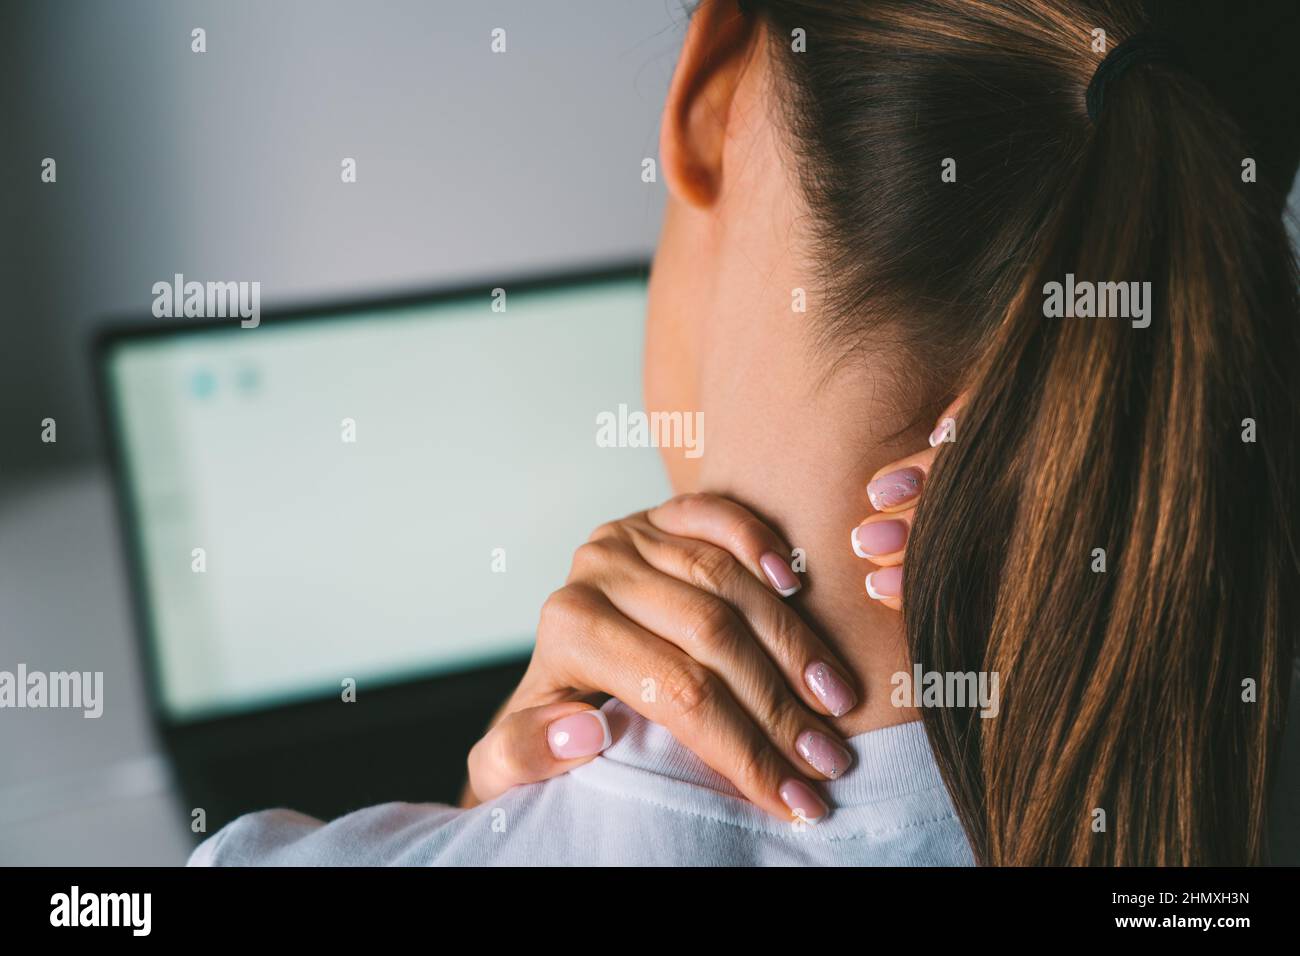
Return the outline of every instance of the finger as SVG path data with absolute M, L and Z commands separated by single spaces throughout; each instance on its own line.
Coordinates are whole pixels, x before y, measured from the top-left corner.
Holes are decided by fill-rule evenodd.
M 627 619 L 678 648 L 717 675 L 737 702 L 769 740 L 794 765 L 807 775 L 833 780 L 848 769 L 853 757 L 833 730 L 805 707 L 738 613 L 723 599 L 637 561 L 616 561 L 611 554 L 609 573 L 600 587 L 606 599 Z M 749 582 L 767 600 L 780 604 L 753 581 Z M 809 703 L 821 705 L 808 687 L 803 687 Z M 608 549 L 633 547 L 627 542 L 606 544 Z M 737 565 L 736 575 L 747 578 L 747 573 Z
M 702 493 L 677 496 L 664 504 L 647 512 L 646 517 L 650 524 L 669 534 L 706 541 L 729 553 L 759 579 L 767 581 L 782 597 L 788 597 L 800 590 L 801 582 L 791 567 L 788 557 L 790 551 L 786 543 L 769 527 L 741 505 L 720 496 Z
M 896 611 L 902 610 L 902 599 L 903 569 L 900 565 L 873 571 L 866 576 L 865 585 L 869 597 Z
M 646 718 L 665 727 L 681 743 L 737 788 L 745 798 L 779 819 L 790 820 L 796 807 L 809 822 L 815 822 L 830 811 L 814 788 L 798 776 L 792 764 L 775 749 L 733 697 L 725 684 L 709 668 L 620 614 L 599 591 L 581 586 L 567 586 L 554 594 L 543 609 L 547 630 L 567 635 L 551 657 L 554 666 L 576 690 L 608 692 Z M 600 652 L 611 645 L 621 648 L 618 656 Z
M 631 526 L 628 539 L 646 564 L 667 576 L 721 600 L 742 619 L 761 657 L 770 662 L 799 699 L 819 713 L 840 717 L 857 706 L 859 698 L 848 670 L 839 658 L 788 604 L 780 599 L 728 552 L 705 541 L 663 532 L 653 526 Z M 695 647 L 678 644 L 694 656 Z M 686 623 L 699 628 L 699 619 Z M 646 614 L 655 614 L 655 608 L 648 608 Z
M 581 701 L 567 701 L 520 710 L 507 715 L 475 744 L 468 757 L 469 781 L 475 797 L 481 802 L 491 800 L 512 787 L 549 779 L 590 761 L 612 743 L 609 723 L 604 713 Z
M 679 496 L 645 514 L 649 525 L 676 540 L 692 539 L 709 544 L 725 552 L 751 573 L 750 579 L 730 573 L 730 567 L 720 554 L 696 547 L 686 550 L 661 547 L 667 539 L 634 534 L 632 538 L 645 559 L 662 571 L 710 590 L 736 607 L 791 686 L 812 707 L 838 717 L 855 707 L 859 700 L 842 663 L 794 611 L 763 597 L 771 592 L 752 588 L 752 580 L 766 580 L 781 597 L 788 597 L 801 586 L 784 555 L 791 553 L 787 545 L 772 529 L 739 504 L 717 495 L 692 494 Z
M 937 452 L 937 448 L 930 448 L 886 465 L 875 473 L 867 484 L 867 494 L 872 506 L 878 512 L 890 514 L 908 510 L 914 507 L 922 491 L 924 483 Z
M 851 548 L 858 557 L 864 558 L 881 567 L 895 566 L 902 563 L 915 509 L 888 514 L 871 515 L 853 530 L 850 537 Z
M 879 512 L 891 514 L 914 508 L 938 451 L 943 445 L 958 440 L 958 416 L 967 399 L 963 393 L 944 410 L 929 437 L 929 448 L 885 465 L 873 475 L 867 486 L 867 493 L 872 506 Z
M 968 397 L 962 393 L 943 411 L 929 437 L 929 449 L 881 468 L 868 484 L 868 496 L 879 513 L 868 517 L 851 532 L 851 546 L 858 556 L 871 560 L 879 568 L 867 575 L 864 584 L 870 598 L 891 609 L 902 611 L 902 567 L 919 497 L 934 461 L 943 445 L 957 441 L 957 418 Z
M 877 568 L 867 574 L 864 583 L 869 598 L 895 611 L 902 611 L 903 564 L 906 556 L 905 544 L 915 513 L 915 508 L 906 511 L 869 517 L 864 523 L 854 530 L 853 545 L 855 552 L 871 561 Z M 881 554 L 866 553 L 871 547 L 885 549 L 896 543 L 901 532 L 903 546 L 894 551 Z

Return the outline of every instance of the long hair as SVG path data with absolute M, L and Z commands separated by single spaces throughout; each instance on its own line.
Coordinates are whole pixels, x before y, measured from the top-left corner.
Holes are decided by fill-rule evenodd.
M 827 313 L 817 329 L 826 346 L 848 355 L 888 342 L 909 356 L 905 393 L 929 416 L 960 391 L 968 394 L 953 443 L 942 445 L 912 528 L 905 568 L 905 620 L 911 658 L 929 670 L 997 672 L 1002 694 L 997 718 L 957 709 L 924 709 L 925 730 L 978 861 L 987 864 L 1240 864 L 1264 862 L 1267 800 L 1286 710 L 1300 587 L 1296 526 L 1300 335 L 1296 264 L 1281 216 L 1297 156 L 1294 12 L 1278 20 L 1274 6 L 965 0 L 748 0 L 741 10 L 764 19 L 779 68 L 774 79 L 816 229 Z M 1050 282 L 1151 283 L 1146 318 L 1067 318 L 1045 313 Z M 1143 31 L 1174 43 L 1182 61 L 1135 65 L 1109 89 L 1095 121 L 1084 106 L 1087 87 L 1104 55 L 1106 50 Z

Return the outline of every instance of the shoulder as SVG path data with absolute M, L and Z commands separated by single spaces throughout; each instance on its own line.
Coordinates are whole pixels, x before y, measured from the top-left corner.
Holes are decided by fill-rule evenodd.
M 285 809 L 274 809 L 247 814 L 231 822 L 201 844 L 190 857 L 189 866 L 305 866 L 380 865 L 408 853 L 466 811 L 437 804 L 388 803 L 350 813 L 328 823 L 302 813 Z
M 266 810 L 239 817 L 202 843 L 189 858 L 190 866 L 291 866 L 480 865 L 548 855 L 547 834 L 563 828 L 562 817 L 574 809 L 566 798 L 567 780 L 514 788 L 491 802 L 468 810 L 445 805 L 395 802 L 362 809 L 327 822 L 287 809 Z

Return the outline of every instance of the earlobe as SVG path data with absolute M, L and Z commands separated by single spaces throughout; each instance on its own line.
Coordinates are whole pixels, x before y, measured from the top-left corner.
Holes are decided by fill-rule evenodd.
M 762 28 L 755 18 L 741 13 L 735 0 L 703 0 L 693 13 L 667 98 L 660 133 L 660 159 L 666 182 L 673 195 L 697 209 L 712 205 L 720 192 L 723 172 L 723 154 L 734 98 Z

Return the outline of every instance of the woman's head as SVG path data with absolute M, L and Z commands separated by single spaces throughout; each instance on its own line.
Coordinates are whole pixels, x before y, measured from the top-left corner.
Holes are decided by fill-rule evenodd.
M 806 2 L 708 0 L 697 10 L 665 110 L 661 157 L 671 196 L 652 286 L 647 375 L 648 405 L 704 410 L 709 450 L 695 475 L 674 464 L 676 483 L 710 485 L 710 460 L 779 453 L 783 406 L 848 368 L 866 376 L 861 415 L 881 436 L 926 422 L 960 390 L 969 396 L 956 441 L 941 453 L 910 541 L 905 599 L 910 652 L 930 670 L 998 671 L 1004 692 L 1000 717 L 986 722 L 952 710 L 925 713 L 932 742 L 978 856 L 989 862 L 1243 862 L 1259 859 L 1270 756 L 1280 725 L 1297 616 L 1295 522 L 1297 390 L 1288 377 L 1299 359 L 1295 264 L 1279 217 L 1300 144 L 1292 115 L 1294 22 L 1217 3 L 878 0 Z M 1091 283 L 1152 283 L 1147 319 L 1049 317 L 1043 289 L 1069 276 Z M 1177 49 L 1181 62 L 1138 64 L 1113 84 L 1094 120 L 1085 93 L 1105 54 L 1137 32 L 1152 32 Z

